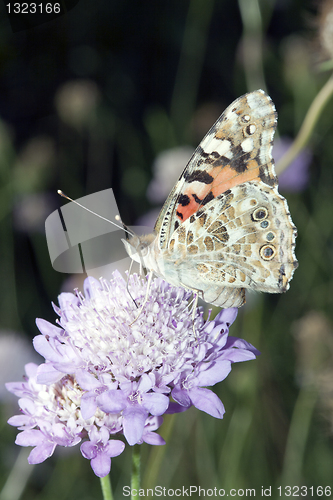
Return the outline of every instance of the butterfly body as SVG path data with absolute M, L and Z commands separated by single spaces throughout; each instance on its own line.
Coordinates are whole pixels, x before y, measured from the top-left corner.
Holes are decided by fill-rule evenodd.
M 274 105 L 268 95 L 260 90 L 241 96 L 229 106 L 209 131 L 193 155 L 165 203 L 157 220 L 154 234 L 141 237 L 135 236 L 125 243 L 126 250 L 132 258 L 173 285 L 187 288 L 198 294 L 204 301 L 223 307 L 239 307 L 245 303 L 245 288 L 272 293 L 280 293 L 287 290 L 297 264 L 294 253 L 296 229 L 292 222 L 286 200 L 278 193 L 273 159 L 271 153 L 277 118 Z

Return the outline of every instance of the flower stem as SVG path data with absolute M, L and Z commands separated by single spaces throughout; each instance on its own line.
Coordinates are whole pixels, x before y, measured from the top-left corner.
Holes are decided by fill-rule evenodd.
M 241 43 L 243 54 L 243 61 L 247 88 L 251 91 L 258 88 L 266 90 L 266 87 L 263 64 L 263 23 L 259 0 L 238 0 L 238 4 L 242 20 L 243 28 L 243 33 Z
M 284 171 L 287 167 L 296 157 L 305 146 L 307 143 L 311 135 L 324 107 L 333 94 L 333 76 L 331 76 L 316 96 L 313 101 L 307 113 L 297 136 L 295 140 L 289 149 L 276 166 L 276 172 L 278 175 Z
M 131 491 L 136 490 L 137 493 L 140 488 L 140 445 L 134 445 L 132 455 L 132 468 L 131 487 Z M 131 496 L 132 500 L 137 497 Z
M 103 500 L 113 500 L 113 496 L 111 487 L 110 476 L 108 475 L 100 479 L 103 496 Z

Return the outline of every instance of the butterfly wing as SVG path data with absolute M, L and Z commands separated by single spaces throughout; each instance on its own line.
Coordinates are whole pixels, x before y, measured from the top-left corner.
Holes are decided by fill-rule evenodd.
M 174 230 L 187 219 L 207 203 L 222 193 L 236 185 L 259 178 L 264 183 L 272 187 L 277 185 L 271 154 L 273 138 L 277 121 L 277 116 L 273 102 L 263 90 L 258 90 L 239 97 L 225 110 L 203 139 L 195 151 L 165 203 L 155 225 L 155 230 L 159 238 L 159 246 L 161 250 L 165 249 Z
M 277 119 L 275 108 L 271 100 L 263 91 L 259 90 L 242 96 L 229 106 L 210 130 L 194 153 L 164 206 L 155 227 L 164 263 L 163 273 L 166 277 L 176 268 L 178 283 L 194 290 L 200 290 L 204 301 L 224 307 L 239 306 L 245 302 L 244 288 L 249 288 L 274 293 L 286 291 L 297 263 L 294 253 L 296 229 L 292 222 L 286 201 L 278 192 L 273 160 L 271 155 L 272 145 Z
M 250 181 L 234 187 L 207 204 L 178 227 L 170 240 L 165 264 L 168 275 L 168 265 L 176 267 L 179 281 L 186 287 L 201 291 L 202 298 L 207 302 L 224 307 L 239 306 L 245 301 L 244 288 L 273 293 L 280 293 L 287 290 L 297 264 L 294 253 L 296 229 L 291 220 L 285 199 L 268 186 L 264 186 L 256 181 Z

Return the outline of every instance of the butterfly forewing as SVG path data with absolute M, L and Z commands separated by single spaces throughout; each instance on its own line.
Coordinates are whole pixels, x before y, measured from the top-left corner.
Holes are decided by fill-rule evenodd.
M 238 184 L 259 178 L 263 182 L 272 186 L 277 185 L 271 155 L 272 144 L 277 118 L 274 105 L 269 97 L 261 90 L 242 96 L 228 107 L 209 131 L 195 151 L 172 192 L 169 196 L 163 208 L 154 229 L 159 233 L 159 245 L 162 250 L 165 246 L 172 231 L 203 206 L 222 193 Z

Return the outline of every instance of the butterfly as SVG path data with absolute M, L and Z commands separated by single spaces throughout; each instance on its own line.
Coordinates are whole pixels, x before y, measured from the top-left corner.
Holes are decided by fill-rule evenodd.
M 292 221 L 286 200 L 278 193 L 278 182 L 274 169 L 274 161 L 271 154 L 274 135 L 277 123 L 277 114 L 271 98 L 261 89 L 239 97 L 225 110 L 203 139 L 193 154 L 167 199 L 157 219 L 153 233 L 145 236 L 133 236 L 124 242 L 128 255 L 149 271 L 175 286 L 181 286 L 191 291 L 206 302 L 223 308 L 240 307 L 245 303 L 245 289 L 270 293 L 279 293 L 287 291 L 294 272 L 298 265 L 294 251 L 297 231 Z

